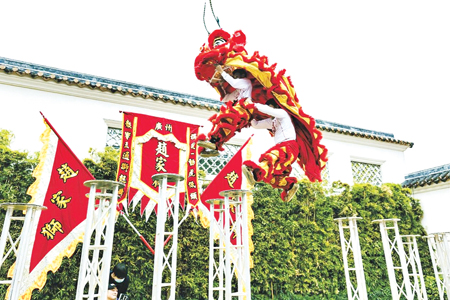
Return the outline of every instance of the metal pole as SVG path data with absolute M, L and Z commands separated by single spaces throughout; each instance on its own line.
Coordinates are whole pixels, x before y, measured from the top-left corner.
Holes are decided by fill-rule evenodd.
M 411 290 L 411 284 L 409 279 L 408 266 L 406 262 L 406 257 L 402 240 L 398 228 L 397 223 L 400 219 L 384 219 L 382 220 L 374 220 L 373 223 L 379 223 L 387 267 L 391 289 L 392 295 L 394 300 L 400 299 L 402 294 L 409 300 L 413 300 L 413 294 Z M 400 261 L 400 266 L 394 266 L 392 256 L 393 252 L 396 252 Z M 397 283 L 395 270 L 400 270 L 402 274 L 403 280 L 400 285 Z M 395 234 L 393 242 L 390 239 L 388 233 L 388 229 L 393 229 Z M 389 227 L 387 226 L 387 222 L 392 222 L 393 226 Z
M 248 214 L 248 198 L 247 200 L 248 191 L 243 191 L 241 197 L 242 201 L 241 205 L 242 215 L 243 216 L 242 221 L 242 228 L 241 235 L 242 233 L 243 253 L 243 261 L 244 259 L 243 268 L 243 274 L 245 287 L 243 292 L 244 292 L 247 298 L 246 299 L 251 300 L 251 288 L 250 265 L 250 253 L 248 229 L 248 221 L 249 223 Z M 245 299 L 245 297 L 242 298 Z
M 166 287 L 170 287 L 170 294 L 169 299 L 171 300 L 175 299 L 176 277 L 177 252 L 179 217 L 179 194 L 180 190 L 179 186 L 180 182 L 184 180 L 183 176 L 176 174 L 161 173 L 152 176 L 152 180 L 159 182 L 159 194 L 157 218 L 157 225 L 155 239 L 155 247 L 154 270 L 152 297 L 153 300 L 161 300 L 162 288 Z M 168 212 L 171 212 L 173 221 L 172 231 L 166 231 L 165 227 L 167 218 Z M 173 182 L 175 187 L 173 200 L 170 202 L 170 194 L 168 194 L 168 182 Z M 166 234 L 168 237 L 172 236 L 172 243 L 166 255 L 164 250 Z M 163 282 L 163 272 L 166 266 L 170 274 L 170 282 Z
M 347 294 L 349 300 L 353 300 L 353 295 L 352 288 L 353 290 L 353 285 L 350 279 L 349 265 L 348 262 L 348 249 L 346 245 L 346 241 L 343 229 L 342 219 L 337 219 L 339 226 L 340 237 L 341 247 L 343 258 L 344 266 L 344 270 L 346 282 Z
M 167 201 L 166 197 L 167 189 L 167 177 L 163 177 L 159 182 L 159 196 L 157 218 L 157 223 L 155 239 L 155 248 L 154 271 L 153 281 L 152 300 L 161 300 L 162 279 L 163 265 L 164 237 L 165 225 L 167 214 Z
M 427 236 L 426 237 L 428 241 L 429 249 L 432 260 L 433 267 L 435 275 L 436 283 L 438 288 L 440 300 L 444 300 L 446 294 L 447 295 L 446 299 L 450 300 L 450 246 L 448 236 L 449 238 L 450 233 L 434 233 Z
M 91 184 L 89 195 L 88 209 L 87 211 L 85 232 L 83 240 L 83 246 L 78 279 L 77 285 L 76 300 L 80 300 L 83 299 L 84 289 L 86 282 L 86 274 L 89 274 L 88 269 L 89 260 L 88 258 L 89 252 L 88 245 L 90 245 L 92 226 L 94 217 L 95 201 L 96 186 Z M 93 299 L 93 297 L 89 297 L 89 300 Z
M 113 241 L 114 235 L 114 231 L 115 219 L 117 211 L 117 202 L 119 185 L 115 185 L 113 188 L 113 195 L 108 208 L 108 214 L 107 221 L 104 225 L 108 224 L 105 229 L 106 230 L 106 234 L 104 243 L 106 247 L 103 253 L 101 267 L 100 271 L 101 277 L 101 287 L 100 285 L 101 300 L 107 300 L 107 284 L 103 284 L 109 282 L 110 271 L 112 252 Z
M 386 220 L 374 220 L 373 223 L 379 223 L 383 247 L 387 268 L 390 285 L 391 290 L 392 298 L 394 300 L 400 299 L 397 283 L 395 276 L 394 264 L 393 263 L 390 245 L 390 240 L 387 231 L 386 224 Z
M 237 297 L 241 300 L 246 299 L 251 299 L 251 295 L 250 272 L 249 268 L 250 264 L 248 230 L 248 222 L 247 209 L 242 206 L 246 204 L 246 195 L 250 192 L 246 190 L 227 190 L 219 193 L 224 199 L 224 211 L 225 221 L 223 226 L 225 234 L 225 300 L 228 300 Z M 232 283 L 233 275 L 236 275 L 238 285 L 235 293 L 233 292 Z M 237 239 L 235 245 L 232 244 L 230 238 L 233 231 Z M 230 207 L 233 205 L 235 209 L 235 221 L 230 214 Z
M 178 239 L 179 215 L 179 197 L 180 189 L 178 182 L 180 182 L 176 181 L 175 186 L 175 193 L 174 200 L 172 200 L 172 205 L 173 211 L 172 215 L 173 221 L 173 234 L 169 235 L 168 239 L 172 236 L 172 244 L 171 251 L 172 259 L 171 282 L 171 288 L 170 299 L 175 300 L 176 276 L 177 257 Z M 179 178 L 180 179 L 183 177 Z
M 11 286 L 9 298 L 11 300 L 18 300 L 22 293 L 21 286 L 22 282 L 25 280 L 29 273 L 29 264 L 27 267 L 26 263 L 30 258 L 28 254 L 32 254 L 29 250 L 32 245 L 34 241 L 34 236 L 37 228 L 33 228 L 37 223 L 35 222 L 36 214 L 42 210 L 47 209 L 45 206 L 33 204 L 11 204 L 13 209 L 26 210 L 24 222 L 20 236 L 20 242 L 18 250 L 16 254 L 16 259 Z
M 83 184 L 90 188 L 88 207 L 86 219 L 86 225 L 77 286 L 76 300 L 82 300 L 83 298 L 92 299 L 106 300 L 107 294 L 107 283 L 108 285 L 113 242 L 115 219 L 117 212 L 117 206 L 118 188 L 124 186 L 124 183 L 106 180 L 89 180 Z M 94 243 L 91 245 L 91 238 L 94 233 Z M 88 292 L 84 294 L 86 287 Z
M 231 300 L 231 291 L 232 293 L 231 286 L 233 273 L 232 272 L 231 258 L 230 253 L 231 249 L 230 244 L 230 238 L 231 234 L 230 229 L 230 219 L 229 212 L 230 208 L 228 196 L 225 196 L 224 199 L 224 225 L 223 223 L 225 241 L 224 239 L 225 247 L 225 300 Z
M 11 221 L 11 217 L 14 211 L 12 207 L 6 207 L 6 213 L 0 239 L 0 270 L 4 262 L 8 258 L 10 251 L 4 255 L 6 247 L 7 239 L 10 235 L 9 230 Z M 10 284 L 12 280 L 2 280 L 1 279 L 0 284 Z M 11 250 L 15 250 L 16 251 L 14 243 L 12 243 L 11 246 Z
M 209 215 L 210 223 L 210 228 L 209 251 L 209 277 L 208 275 L 209 280 L 208 299 L 210 300 L 214 299 L 214 278 L 216 273 L 215 262 L 215 249 L 214 236 L 215 228 L 214 228 L 216 221 L 215 223 L 215 218 L 214 211 L 215 213 L 214 205 L 214 201 L 209 201 L 208 199 L 210 206 L 210 217 Z M 218 293 L 221 293 L 220 289 Z
M 355 299 L 366 300 L 368 299 L 364 272 L 361 254 L 361 251 L 357 226 L 357 221 L 361 217 L 350 217 L 346 218 L 339 218 L 335 219 L 339 225 L 339 229 L 344 266 L 346 281 L 348 299 L 351 300 Z M 353 253 L 354 264 L 354 268 L 350 267 L 348 260 L 349 253 Z M 356 287 L 352 282 L 350 276 L 350 271 L 354 271 L 356 279 Z M 345 236 L 344 229 L 349 229 L 349 239 L 347 240 Z M 348 226 L 343 225 L 343 221 L 348 221 Z

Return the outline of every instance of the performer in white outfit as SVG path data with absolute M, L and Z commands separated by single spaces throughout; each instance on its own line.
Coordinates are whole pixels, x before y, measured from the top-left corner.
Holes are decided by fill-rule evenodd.
M 297 178 L 289 176 L 292 170 L 292 165 L 297 159 L 299 153 L 299 149 L 296 140 L 296 132 L 290 116 L 287 112 L 279 107 L 275 100 L 272 99 L 266 102 L 266 105 L 255 103 L 255 107 L 258 111 L 272 117 L 260 121 L 252 120 L 250 125 L 257 129 L 269 129 L 274 138 L 276 145 L 262 154 L 259 160 L 259 165 L 249 160 L 243 163 L 243 172 L 250 184 L 254 184 L 257 181 L 262 181 L 270 184 L 275 188 L 279 188 L 283 190 L 281 197 L 283 201 L 290 201 L 298 189 Z
M 238 103 L 247 100 L 251 103 L 252 86 L 252 82 L 247 76 L 247 72 L 243 69 L 235 69 L 232 76 L 225 72 L 222 66 L 217 65 L 216 70 L 228 84 L 235 89 L 232 93 L 226 94 L 221 100 L 224 104 L 221 110 L 228 112 L 227 116 L 219 121 L 218 125 L 214 126 L 210 133 L 208 135 L 210 140 L 199 140 L 198 145 L 204 148 L 200 153 L 201 156 L 206 157 L 219 155 L 218 149 L 220 149 L 224 142 L 226 142 L 233 135 L 228 136 L 221 130 L 221 126 L 223 123 L 227 124 L 230 117 L 232 116 L 241 119 L 232 112 L 242 109 Z M 237 124 L 236 128 L 245 126 L 245 123 L 241 124 Z M 227 102 L 233 102 L 228 104 Z

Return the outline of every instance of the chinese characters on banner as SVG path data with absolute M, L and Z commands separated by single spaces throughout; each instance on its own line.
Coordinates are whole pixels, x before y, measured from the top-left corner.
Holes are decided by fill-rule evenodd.
M 31 203 L 47 206 L 47 209 L 40 212 L 39 218 L 34 222 L 35 230 L 34 238 L 26 241 L 33 244 L 32 251 L 29 260 L 29 275 L 21 285 L 21 299 L 30 299 L 33 289 L 42 289 L 46 281 L 47 272 L 51 271 L 55 272 L 60 267 L 63 257 L 70 257 L 75 250 L 78 243 L 82 242 L 85 226 L 88 202 L 86 195 L 90 189 L 84 186 L 85 181 L 95 179 L 56 132 L 45 117 L 46 129 L 40 138 L 44 144 L 41 151 L 38 165 L 32 174 L 37 180 L 28 188 L 28 194 L 32 196 Z
M 153 208 L 158 200 L 158 183 L 152 180 L 152 176 L 159 173 L 165 173 L 178 174 L 184 176 L 186 198 L 194 208 L 200 199 L 199 195 L 197 173 L 197 151 L 196 142 L 199 126 L 167 119 L 133 113 L 123 112 L 122 140 L 117 181 L 124 183 L 125 187 L 119 190 L 119 203 L 127 198 L 135 203 L 141 201 L 141 216 L 147 208 Z M 180 202 L 184 205 L 184 195 L 180 195 Z
M 200 217 L 203 226 L 208 227 L 210 223 L 209 216 L 210 204 L 205 201 L 213 199 L 224 198 L 220 196 L 220 192 L 227 190 L 240 189 L 247 190 L 247 183 L 242 173 L 242 165 L 244 160 L 248 159 L 251 154 L 249 148 L 251 139 L 250 137 L 225 166 L 217 175 L 204 191 L 201 196 L 201 204 L 199 204 Z M 230 207 L 230 217 L 234 222 L 236 219 L 234 209 L 234 207 Z M 248 196 L 248 212 L 250 213 L 249 220 L 252 219 L 251 201 Z M 236 242 L 236 236 L 233 232 L 230 239 L 235 246 Z M 217 221 L 219 218 L 219 214 L 215 211 L 215 217 Z M 249 232 L 252 232 L 251 224 L 249 224 Z M 251 239 L 248 240 L 251 244 Z M 250 248 L 252 250 L 252 244 Z
M 42 204 L 48 208 L 41 213 L 38 225 L 36 235 L 35 245 L 39 245 L 33 252 L 30 267 L 30 271 L 40 261 L 51 248 L 67 236 L 69 232 L 86 219 L 88 199 L 85 195 L 89 193 L 89 189 L 83 185 L 85 181 L 94 179 L 93 177 L 85 167 L 64 143 L 59 139 L 49 184 L 46 195 Z

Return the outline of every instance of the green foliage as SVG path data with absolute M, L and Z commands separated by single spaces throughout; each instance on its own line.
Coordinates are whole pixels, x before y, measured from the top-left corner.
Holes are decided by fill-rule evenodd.
M 4 129 L 0 129 L 0 147 L 9 147 L 14 137 L 14 134 L 10 131 Z
M 34 182 L 34 178 L 32 176 L 32 172 L 38 162 L 37 156 L 32 156 L 25 152 L 11 150 L 9 147 L 14 135 L 10 131 L 4 130 L 0 130 L 0 202 L 5 202 L 26 203 L 30 201 L 31 197 L 26 194 L 28 187 Z
M 411 198 L 410 191 L 395 184 L 388 184 L 378 187 L 367 184 L 357 184 L 352 187 L 336 182 L 331 190 L 327 190 L 320 184 L 302 181 L 298 193 L 291 202 L 285 203 L 280 200 L 278 191 L 265 184 L 258 184 L 253 191 L 254 230 L 252 239 L 255 249 L 252 255 L 254 266 L 251 270 L 252 286 L 252 299 L 261 300 L 277 299 L 284 300 L 347 299 L 347 295 L 338 228 L 335 218 L 353 216 L 359 216 L 358 227 L 369 299 L 391 299 L 389 283 L 379 229 L 371 220 L 393 218 L 400 218 L 399 229 L 401 234 L 415 234 L 423 236 L 425 232 L 420 223 L 423 214 L 418 200 Z M 180 227 L 178 245 L 177 286 L 177 299 L 207 299 L 208 288 L 209 230 L 202 227 L 193 217 L 189 217 Z M 154 256 L 145 246 L 123 217 L 119 216 L 115 228 L 112 263 L 124 262 L 128 265 L 131 278 L 129 292 L 133 299 L 151 299 Z M 81 245 L 79 245 L 72 259 L 64 259 L 61 268 L 54 274 L 49 272 L 47 282 L 42 291 L 34 291 L 32 299 L 41 300 L 53 300 L 74 299 L 81 255 Z M 21 155 L 3 147 L 0 153 L 0 176 L 3 189 L 5 180 L 22 176 L 20 180 L 12 182 L 7 199 L 12 197 L 23 198 L 26 188 L 32 182 L 31 171 L 33 164 L 25 154 Z M 91 151 L 91 157 L 83 162 L 97 179 L 115 180 L 118 152 L 108 147 L 104 152 Z M 147 222 L 140 214 L 139 206 L 127 216 L 150 245 L 154 246 L 156 219 L 154 213 Z M 420 238 L 417 240 L 429 298 L 437 295 L 433 271 L 426 242 Z M 0 298 L 4 297 L 4 287 L 0 287 Z
M 95 178 L 101 180 L 114 180 L 116 179 L 118 159 L 119 159 L 119 151 L 111 147 L 106 147 L 104 152 L 98 152 L 97 150 L 90 148 L 89 152 L 91 157 L 83 160 L 83 163 L 88 169 Z

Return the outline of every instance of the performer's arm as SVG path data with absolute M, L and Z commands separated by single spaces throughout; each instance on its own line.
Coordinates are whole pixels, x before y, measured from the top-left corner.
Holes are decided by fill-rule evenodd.
M 267 105 L 265 105 L 258 103 L 256 103 L 254 104 L 258 111 L 271 116 L 279 118 L 289 117 L 288 113 L 284 110 L 280 108 L 273 108 Z
M 260 129 L 271 129 L 272 127 L 272 119 L 270 118 L 266 119 L 265 119 L 258 121 L 254 119 L 251 121 L 251 125 L 253 128 Z
M 222 71 L 221 75 L 233 88 L 238 89 L 243 89 L 248 88 L 249 84 L 248 80 L 246 80 L 239 78 L 236 79 L 234 78 L 224 71 Z

